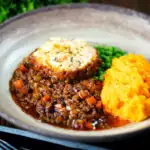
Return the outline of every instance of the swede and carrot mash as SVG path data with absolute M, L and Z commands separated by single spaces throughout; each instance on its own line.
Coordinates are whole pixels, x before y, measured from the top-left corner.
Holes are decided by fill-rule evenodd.
M 145 119 L 150 116 L 150 63 L 141 55 L 127 54 L 129 55 L 121 56 L 123 57 L 113 59 L 112 65 L 111 68 L 107 70 L 104 81 L 101 97 L 104 108 L 105 111 L 115 116 L 117 116 L 123 119 L 129 120 L 133 122 L 137 122 Z

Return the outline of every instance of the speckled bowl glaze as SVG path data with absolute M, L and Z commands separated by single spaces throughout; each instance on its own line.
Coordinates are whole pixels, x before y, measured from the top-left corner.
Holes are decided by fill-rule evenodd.
M 150 118 L 142 122 L 130 124 L 122 127 L 100 131 L 77 131 L 60 128 L 42 123 L 25 114 L 13 101 L 9 92 L 9 87 L 8 83 L 16 66 L 22 59 L 36 48 L 49 39 L 49 37 L 63 36 L 67 38 L 81 38 L 90 42 L 95 42 L 110 45 L 114 45 L 130 52 L 144 54 L 146 58 L 150 58 L 150 18 L 143 14 L 130 10 L 106 5 L 90 4 L 74 4 L 70 5 L 52 6 L 35 10 L 28 13 L 22 14 L 7 21 L 0 25 L 0 116 L 12 123 L 20 127 L 43 135 L 75 140 L 90 142 L 112 141 L 133 135 L 150 127 Z

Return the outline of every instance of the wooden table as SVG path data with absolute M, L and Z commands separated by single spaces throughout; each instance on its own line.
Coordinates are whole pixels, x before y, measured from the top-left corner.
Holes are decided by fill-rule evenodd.
M 149 14 L 150 14 L 150 0 L 89 0 L 90 3 L 96 3 L 109 4 L 118 6 L 122 6 L 123 7 L 132 9 L 142 12 Z
M 10 123 L 5 120 L 1 118 L 0 119 L 0 125 L 9 127 L 13 127 L 18 128 L 16 127 Z

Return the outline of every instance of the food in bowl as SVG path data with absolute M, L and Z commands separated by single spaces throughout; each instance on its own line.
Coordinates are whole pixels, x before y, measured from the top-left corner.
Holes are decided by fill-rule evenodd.
M 122 118 L 112 113 L 108 112 L 103 109 L 105 105 L 101 99 L 101 93 L 103 89 L 104 83 L 105 74 L 107 74 L 107 69 L 111 67 L 111 64 L 114 58 L 118 58 L 127 53 L 115 47 L 111 47 L 100 45 L 94 46 L 84 41 L 75 39 L 76 40 L 69 40 L 62 38 L 59 39 L 51 39 L 45 44 L 39 48 L 34 51 L 22 61 L 14 72 L 9 84 L 12 97 L 16 104 L 19 105 L 24 112 L 41 121 L 53 125 L 69 129 L 82 130 L 96 130 L 107 129 L 124 125 L 130 122 L 130 120 Z M 109 90 L 107 93 L 109 94 Z
M 108 69 L 106 74 L 103 89 L 101 95 L 101 97 L 103 105 L 105 111 L 115 116 L 119 116 L 121 118 L 126 120 L 130 120 L 132 122 L 138 122 L 147 118 L 150 116 L 150 64 L 143 56 L 139 55 L 129 54 L 130 55 L 123 56 L 119 58 L 115 58 L 110 69 Z
M 51 74 L 60 78 L 74 79 L 75 78 L 84 78 L 92 76 L 98 69 L 101 63 L 101 59 L 99 58 L 97 50 L 92 46 L 86 42 L 82 40 L 74 39 L 76 40 L 67 40 L 63 38 L 55 38 L 54 40 L 50 40 L 43 45 L 31 54 L 36 60 L 38 64 L 45 66 L 51 70 Z

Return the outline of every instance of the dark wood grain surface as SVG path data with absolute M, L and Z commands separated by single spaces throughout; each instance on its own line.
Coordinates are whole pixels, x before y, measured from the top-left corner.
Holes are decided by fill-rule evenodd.
M 4 126 L 18 128 L 16 127 L 10 123 L 5 120 L 1 118 L 0 119 L 0 125 Z
M 150 0 L 89 0 L 90 3 L 96 3 L 109 4 L 123 7 L 132 9 L 143 12 L 149 14 L 150 14 Z

